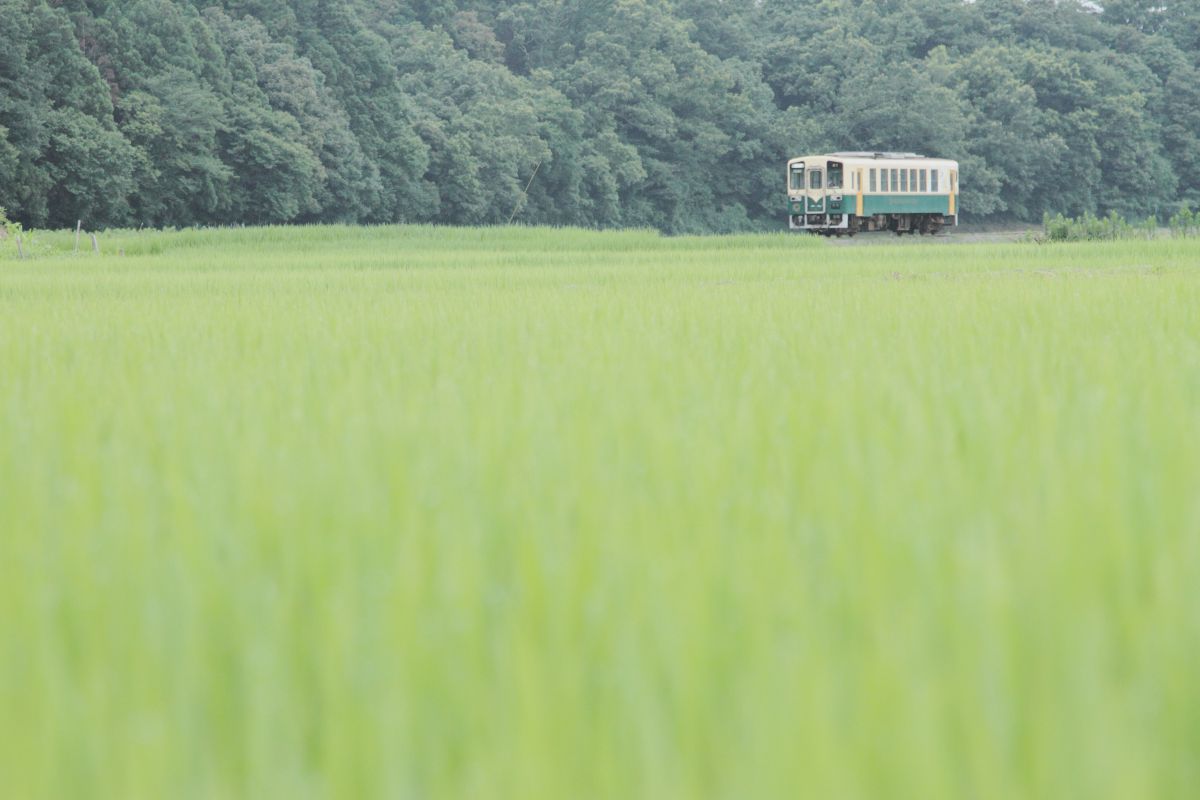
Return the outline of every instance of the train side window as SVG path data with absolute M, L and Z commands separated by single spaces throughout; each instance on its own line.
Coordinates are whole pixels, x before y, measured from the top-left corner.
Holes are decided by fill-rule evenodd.
M 869 189 L 872 193 L 877 191 L 877 173 L 876 169 L 872 168 L 869 171 Z
M 843 188 L 843 171 L 842 164 L 837 162 L 829 162 L 827 166 L 827 184 L 828 188 Z
M 930 190 L 935 193 L 939 191 L 938 186 L 939 170 L 935 169 L 930 171 Z
M 927 170 L 921 169 L 919 175 L 920 183 L 920 187 L 919 191 L 923 193 L 927 191 Z
M 910 170 L 910 179 L 909 181 L 910 189 L 913 193 L 917 191 L 917 174 L 918 170 L 914 168 Z
M 899 192 L 899 186 L 898 169 L 894 168 L 890 170 L 890 191 L 895 192 Z
M 908 171 L 909 170 L 903 169 L 900 172 L 900 192 L 909 192 Z

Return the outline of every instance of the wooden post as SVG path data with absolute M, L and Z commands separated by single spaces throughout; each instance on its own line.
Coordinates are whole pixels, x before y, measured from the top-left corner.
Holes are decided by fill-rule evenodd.
M 74 252 L 77 254 L 79 251 L 80 236 L 81 232 L 82 221 L 78 219 L 75 239 Z
M 22 242 L 22 237 L 18 235 L 16 238 L 17 249 L 18 251 L 19 259 L 24 260 L 25 256 L 23 251 Z
M 90 234 L 94 252 L 96 255 L 100 254 L 100 250 L 97 237 L 94 233 Z

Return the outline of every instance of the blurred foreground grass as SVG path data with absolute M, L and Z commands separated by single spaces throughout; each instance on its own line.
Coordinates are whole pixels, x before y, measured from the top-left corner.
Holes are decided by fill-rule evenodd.
M 43 235 L 36 260 L 0 259 L 0 790 L 3 798 L 343 798 L 1197 797 L 1200 774 L 1200 242 L 1168 241 L 1065 245 L 894 245 L 850 249 L 784 236 L 667 239 L 641 232 L 323 228 L 103 235 L 101 256 L 70 254 L 71 234 Z

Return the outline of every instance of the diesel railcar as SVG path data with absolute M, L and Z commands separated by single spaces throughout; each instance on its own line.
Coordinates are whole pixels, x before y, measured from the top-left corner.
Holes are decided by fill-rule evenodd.
M 860 231 L 890 230 L 898 234 L 936 234 L 948 225 L 958 225 L 958 161 L 932 158 L 910 153 L 866 152 L 838 152 L 792 158 L 787 165 L 789 229 L 796 231 L 807 231 L 828 235 L 853 235 Z

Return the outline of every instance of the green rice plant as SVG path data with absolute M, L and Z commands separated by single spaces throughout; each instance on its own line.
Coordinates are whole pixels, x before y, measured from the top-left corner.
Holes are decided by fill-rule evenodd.
M 707 238 L 524 228 L 341 227 L 104 233 L 100 256 L 72 257 L 71 234 L 45 234 L 54 253 L 0 268 L 0 798 L 187 798 L 1195 797 L 1199 789 L 1200 639 L 1200 346 L 1200 240 L 1193 238 L 1031 244 L 839 243 L 776 235 Z

